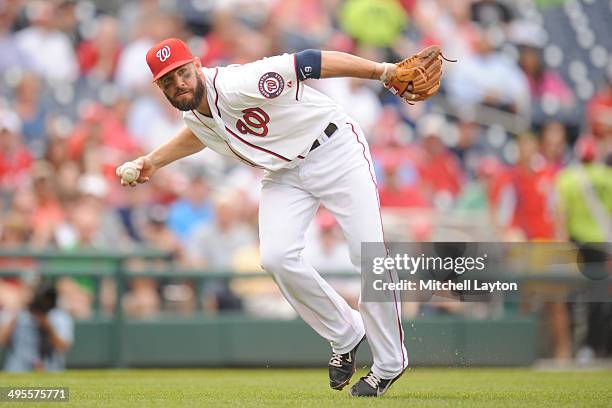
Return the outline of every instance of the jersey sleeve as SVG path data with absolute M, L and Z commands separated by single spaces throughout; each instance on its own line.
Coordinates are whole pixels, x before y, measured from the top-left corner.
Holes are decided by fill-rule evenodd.
M 240 80 L 236 82 L 236 87 L 235 91 L 237 96 L 251 103 L 263 103 L 274 100 L 288 100 L 299 101 L 302 86 L 300 83 L 296 66 L 296 59 L 295 54 L 285 54 L 277 56 L 270 57 L 237 67 L 236 74 Z

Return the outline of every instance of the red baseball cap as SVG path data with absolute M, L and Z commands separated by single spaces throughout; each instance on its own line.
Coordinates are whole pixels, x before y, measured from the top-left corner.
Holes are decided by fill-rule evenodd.
M 576 155 L 580 161 L 589 163 L 595 160 L 597 155 L 597 145 L 596 141 L 594 137 L 590 135 L 584 135 L 578 139 L 574 147 Z
M 167 73 L 180 66 L 194 61 L 194 57 L 186 44 L 182 40 L 175 38 L 170 38 L 160 42 L 147 51 L 146 60 L 154 78 L 154 82 Z

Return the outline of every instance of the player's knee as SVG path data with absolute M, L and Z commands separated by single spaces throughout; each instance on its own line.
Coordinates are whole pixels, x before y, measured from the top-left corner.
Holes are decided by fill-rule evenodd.
M 285 269 L 287 265 L 291 262 L 291 258 L 285 248 L 282 248 L 261 248 L 261 265 L 263 269 L 269 273 L 277 274 Z

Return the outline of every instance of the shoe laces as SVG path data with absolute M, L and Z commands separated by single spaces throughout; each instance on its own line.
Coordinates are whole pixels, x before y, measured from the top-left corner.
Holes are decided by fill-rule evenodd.
M 368 375 L 363 378 L 366 383 L 367 383 L 375 389 L 378 389 L 381 378 L 380 378 L 373 373 L 371 371 Z
M 338 353 L 333 353 L 333 354 L 329 362 L 329 365 L 331 365 L 335 367 L 342 367 L 342 363 L 343 355 Z

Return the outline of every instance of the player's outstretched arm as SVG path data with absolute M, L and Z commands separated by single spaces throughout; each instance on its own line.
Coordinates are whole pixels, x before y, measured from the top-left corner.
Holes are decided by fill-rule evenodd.
M 182 130 L 167 142 L 161 145 L 145 156 L 142 156 L 131 162 L 124 163 L 116 169 L 117 176 L 121 178 L 121 184 L 124 186 L 130 185 L 131 186 L 147 182 L 157 170 L 175 161 L 196 153 L 202 150 L 206 147 L 193 133 L 189 128 L 185 127 Z M 127 167 L 134 167 L 137 171 L 137 176 L 135 180 L 125 180 L 124 169 Z
M 385 64 L 387 67 L 387 75 L 394 75 L 396 67 L 395 64 L 390 64 L 380 63 L 365 59 L 348 53 L 332 51 L 321 51 L 321 73 L 320 78 L 349 77 L 379 80 L 385 69 Z
M 412 104 L 419 101 L 423 101 L 433 96 L 439 90 L 442 73 L 442 61 L 457 62 L 444 58 L 440 46 L 430 46 L 396 64 L 375 62 L 343 52 L 307 50 L 296 54 L 296 61 L 301 75 L 305 78 L 317 78 L 350 77 L 368 79 L 378 79 L 391 92 Z

